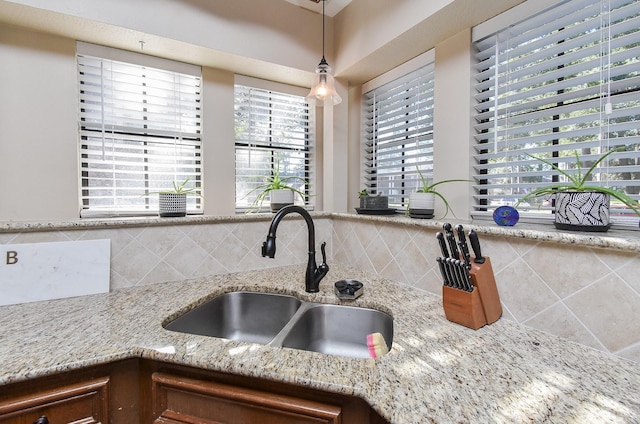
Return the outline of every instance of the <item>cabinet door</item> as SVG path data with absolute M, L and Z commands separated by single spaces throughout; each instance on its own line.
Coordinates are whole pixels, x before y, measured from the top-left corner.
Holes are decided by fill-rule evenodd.
M 109 378 L 105 377 L 80 383 L 37 392 L 0 402 L 0 424 L 11 424 L 34 423 L 42 416 L 46 417 L 51 424 L 58 423 L 108 423 L 108 394 Z
M 194 424 L 223 423 L 228 424 L 258 422 L 262 424 L 295 424 L 314 423 L 340 424 L 342 413 L 340 406 L 313 401 L 209 381 L 187 378 L 158 372 L 152 374 L 153 415 L 156 423 L 187 423 Z

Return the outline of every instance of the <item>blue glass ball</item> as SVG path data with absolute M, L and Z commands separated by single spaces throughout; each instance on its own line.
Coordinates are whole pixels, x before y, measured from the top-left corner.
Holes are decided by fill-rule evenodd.
M 500 206 L 494 210 L 493 215 L 493 219 L 495 223 L 501 226 L 514 226 L 519 220 L 519 215 L 518 211 L 514 208 L 510 206 Z

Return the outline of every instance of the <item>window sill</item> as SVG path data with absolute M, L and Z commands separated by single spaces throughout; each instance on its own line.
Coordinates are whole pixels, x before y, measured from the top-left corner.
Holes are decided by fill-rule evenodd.
M 454 225 L 462 224 L 466 230 L 474 229 L 481 235 L 486 235 L 563 244 L 575 244 L 583 246 L 633 252 L 640 252 L 640 232 L 634 229 L 614 228 L 605 233 L 569 232 L 555 229 L 551 223 L 519 223 L 513 227 L 501 227 L 490 221 L 477 219 L 470 223 L 466 221 L 449 219 L 413 219 L 400 214 L 388 216 L 359 215 L 352 213 L 311 212 L 312 217 L 365 222 L 387 223 L 406 226 L 408 228 L 427 228 L 440 231 L 444 222 L 448 222 Z M 185 225 L 270 221 L 273 217 L 273 213 L 261 213 L 259 214 L 242 214 L 227 216 L 193 215 L 179 218 L 142 217 L 124 218 L 88 219 L 60 222 L 0 222 L 0 233 L 56 231 L 75 229 L 93 229 L 150 226 Z
M 413 219 L 400 214 L 388 216 L 359 215 L 351 213 L 333 213 L 331 218 L 338 219 L 379 222 L 384 222 L 411 227 L 435 229 L 440 232 L 445 222 L 451 223 L 454 227 L 460 223 L 467 230 L 475 229 L 482 237 L 483 234 L 492 236 L 564 244 L 574 244 L 589 247 L 636 252 L 640 252 L 640 232 L 633 228 L 617 227 L 603 233 L 597 232 L 570 232 L 556 229 L 551 221 L 547 223 L 519 223 L 512 227 L 499 226 L 489 220 L 475 219 L 471 222 L 454 219 Z
M 162 218 L 156 215 L 152 216 L 126 217 L 102 218 L 85 218 L 76 220 L 48 222 L 38 221 L 27 222 L 13 221 L 0 221 L 0 233 L 56 231 L 79 229 L 94 229 L 128 227 L 155 226 L 180 225 L 189 225 L 219 223 L 250 222 L 257 221 L 270 221 L 273 217 L 274 213 L 253 213 L 251 214 L 241 214 L 226 216 L 200 215 L 188 215 L 184 217 L 170 217 Z M 309 212 L 315 218 L 329 218 L 333 214 L 322 212 Z M 294 220 L 298 216 L 293 216 Z

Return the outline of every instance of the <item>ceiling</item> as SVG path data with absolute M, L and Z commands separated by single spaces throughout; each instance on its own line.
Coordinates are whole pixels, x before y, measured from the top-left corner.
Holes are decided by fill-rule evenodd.
M 325 14 L 328 16 L 333 17 L 341 11 L 345 7 L 352 1 L 350 0 L 325 0 Z M 318 13 L 322 13 L 322 0 L 285 0 L 285 1 L 315 12 Z

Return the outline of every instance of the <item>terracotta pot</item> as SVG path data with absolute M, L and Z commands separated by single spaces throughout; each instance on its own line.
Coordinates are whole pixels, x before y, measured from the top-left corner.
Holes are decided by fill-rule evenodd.
M 598 231 L 603 232 L 608 230 L 610 226 L 609 217 L 610 197 L 608 194 L 597 192 L 560 192 L 556 194 L 555 213 L 555 219 L 554 224 L 556 228 L 560 229 L 578 231 Z

